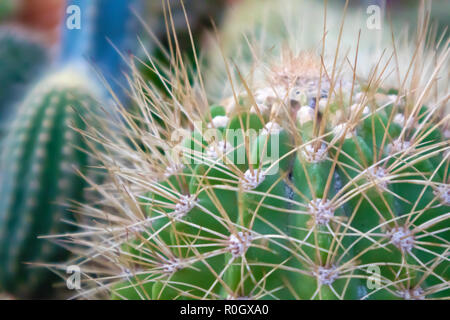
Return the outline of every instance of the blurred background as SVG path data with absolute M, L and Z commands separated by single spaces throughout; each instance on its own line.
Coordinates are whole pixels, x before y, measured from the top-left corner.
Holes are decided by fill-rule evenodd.
M 115 32 L 119 43 L 121 37 L 126 37 L 129 44 L 121 46 L 115 43 L 120 50 L 143 56 L 142 47 L 137 40 L 137 34 L 149 53 L 156 58 L 164 59 L 159 46 L 169 48 L 173 43 L 168 39 L 166 30 L 169 6 L 173 22 L 170 32 L 175 31 L 180 45 L 186 55 L 192 57 L 191 43 L 182 6 L 180 0 L 134 0 L 128 1 L 135 11 L 128 15 L 115 13 L 116 3 L 127 2 L 122 0 L 109 1 L 108 9 L 103 11 L 104 20 L 88 21 L 84 16 L 82 21 L 91 26 L 89 30 L 81 29 L 78 34 L 90 34 L 90 42 L 98 41 L 97 48 L 101 47 L 103 55 L 90 54 L 85 48 L 72 46 L 68 43 L 76 38 L 65 28 L 70 15 L 66 10 L 70 4 L 83 4 L 84 0 L 0 0 L 0 124 L 11 114 L 13 105 L 30 82 L 39 78 L 40 73 L 71 55 L 77 55 L 98 64 L 118 63 L 119 56 L 105 38 L 114 38 Z M 231 29 L 228 36 L 236 38 L 250 26 L 262 3 L 273 3 L 274 9 L 279 6 L 277 0 L 184 0 L 184 4 L 197 50 L 208 51 L 208 41 L 204 31 L 212 31 L 211 20 L 219 27 L 224 24 L 224 33 Z M 420 0 L 349 0 L 350 10 L 364 12 L 371 5 L 378 5 L 382 10 L 382 16 L 397 29 L 407 26 L 414 31 Z M 450 0 L 434 0 L 431 9 L 432 22 L 437 24 L 437 33 L 442 34 L 450 21 Z M 113 30 L 115 23 L 121 19 L 133 20 L 139 25 L 127 33 L 122 30 Z M 327 1 L 330 10 L 341 12 L 346 0 Z M 324 0 L 310 0 L 311 3 L 323 5 Z M 95 29 L 95 23 L 104 23 L 104 28 Z M 116 56 L 116 61 L 106 59 L 107 54 Z M 147 70 L 143 70 L 151 81 L 155 79 Z M 99 69 L 106 74 L 109 70 L 107 66 Z M 139 19 L 134 15 L 137 10 Z M 97 32 L 97 37 L 91 35 Z M 116 11 L 121 9 L 119 4 Z
M 146 62 L 146 54 L 150 54 L 162 66 L 168 66 L 169 62 L 165 52 L 173 51 L 174 37 L 168 37 L 166 29 L 169 24 L 171 32 L 175 32 L 181 53 L 188 61 L 193 59 L 193 51 L 183 9 L 180 0 L 33 0 L 0 0 L 0 148 L 2 144 L 2 138 L 8 134 L 8 125 L 16 115 L 18 109 L 27 93 L 41 78 L 59 68 L 70 61 L 80 61 L 95 68 L 111 82 L 114 90 L 124 84 L 119 80 L 127 71 L 127 67 L 117 50 L 126 55 L 134 55 Z M 222 39 L 232 39 L 229 43 L 226 53 L 233 57 L 233 41 L 253 25 L 251 21 L 258 12 L 262 2 L 278 8 L 283 1 L 274 0 L 183 0 L 196 50 L 203 58 L 210 49 L 214 24 L 223 34 Z M 392 23 L 393 27 L 399 29 L 408 25 L 413 31 L 416 26 L 417 12 L 421 0 L 349 0 L 350 11 L 365 11 L 371 5 L 378 5 L 382 10 L 383 18 Z M 450 0 L 434 0 L 431 9 L 431 18 L 439 35 L 445 31 L 450 21 Z M 141 68 L 142 75 L 157 88 L 162 86 L 154 72 L 146 68 Z M 329 10 L 341 13 L 345 0 L 328 1 Z M 76 28 L 77 10 L 69 10 L 73 5 L 81 7 L 81 28 Z M 37 298 L 54 297 L 54 293 L 41 291 Z M 0 260 L 2 247 L 15 245 L 6 238 L 6 242 L 0 243 Z M 36 293 L 30 294 L 22 292 L 15 297 L 36 297 Z M 0 280 L 0 298 L 11 297 L 2 289 Z M 6 183 L 0 170 L 0 186 Z M 312 19 L 323 12 L 310 12 Z M 310 1 L 322 6 L 323 0 Z M 6 212 L 0 212 L 0 217 L 5 216 Z M 6 228 L 0 225 L 0 232 Z M 0 202 L 0 210 L 5 207 Z M 318 19 L 317 24 L 321 25 L 322 21 Z M 64 297 L 63 293 L 55 297 Z M 172 15 L 173 21 L 167 18 Z

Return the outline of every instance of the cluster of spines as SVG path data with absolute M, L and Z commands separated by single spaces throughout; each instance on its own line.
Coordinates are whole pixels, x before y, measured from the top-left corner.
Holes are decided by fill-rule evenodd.
M 320 298 L 324 299 L 373 297 L 384 298 L 408 298 L 445 297 L 448 259 L 448 218 L 445 213 L 448 193 L 446 158 L 439 158 L 438 151 L 445 149 L 446 142 L 430 140 L 429 147 L 411 154 L 412 150 L 395 152 L 389 147 L 380 149 L 381 140 L 388 129 L 388 141 L 395 141 L 401 130 L 399 125 L 391 122 L 392 129 L 386 128 L 393 102 L 392 97 L 384 105 L 375 107 L 373 112 L 362 103 L 348 110 L 365 109 L 360 121 L 353 115 L 353 125 L 346 123 L 334 130 L 327 129 L 324 139 L 314 138 L 311 130 L 315 111 L 309 106 L 302 106 L 297 113 L 297 129 L 304 141 L 295 148 L 286 133 L 293 128 L 276 125 L 276 119 L 265 119 L 266 124 L 259 123 L 257 112 L 246 111 L 232 115 L 220 106 L 211 107 L 211 116 L 204 127 L 223 129 L 242 125 L 262 129 L 262 134 L 251 144 L 257 148 L 244 145 L 251 152 L 261 152 L 274 133 L 289 141 L 280 144 L 287 146 L 280 154 L 280 171 L 274 175 L 267 175 L 261 160 L 252 168 L 247 162 L 243 165 L 224 160 L 243 146 L 234 141 L 210 142 L 197 131 L 183 140 L 183 147 L 190 160 L 204 159 L 197 164 L 168 162 L 159 179 L 146 183 L 136 182 L 142 189 L 144 184 L 149 192 L 138 197 L 144 219 L 133 227 L 122 229 L 120 259 L 127 268 L 126 281 L 111 287 L 114 297 L 166 299 L 181 298 Z M 435 160 L 436 155 L 444 177 L 436 183 L 427 180 L 428 172 L 416 172 L 419 178 L 411 173 L 413 166 Z M 428 232 L 432 247 L 441 248 L 429 257 L 417 259 L 409 257 L 419 243 L 415 233 L 425 236 Z M 423 197 L 412 198 L 406 193 L 425 187 L 426 196 L 432 196 L 431 202 L 440 201 L 430 210 L 429 201 L 412 209 L 412 202 Z M 380 287 L 370 294 L 365 283 L 371 276 L 364 270 L 373 267 L 381 271 L 378 279 Z M 396 157 L 402 158 L 409 154 L 411 158 L 394 165 Z M 419 225 L 422 210 L 429 213 Z M 372 149 L 380 154 L 375 164 Z M 431 133 L 432 125 L 422 130 Z M 390 186 L 402 186 L 391 191 Z M 291 101 L 292 106 L 302 101 Z M 410 216 L 413 221 L 402 221 Z
M 194 298 L 308 298 L 337 299 L 348 298 L 448 298 L 448 214 L 444 213 L 448 204 L 448 138 L 440 136 L 445 120 L 433 117 L 443 106 L 420 107 L 423 101 L 412 101 L 400 107 L 404 97 L 373 93 L 373 88 L 354 88 L 358 93 L 350 97 L 357 105 L 346 104 L 349 97 L 331 96 L 354 89 L 351 82 L 339 87 L 332 71 L 330 80 L 316 79 L 312 88 L 327 88 L 329 96 L 313 92 L 312 98 L 297 89 L 280 91 L 272 84 L 292 80 L 291 75 L 273 81 L 262 90 L 270 93 L 271 102 L 259 101 L 258 93 L 240 74 L 244 93 L 234 91 L 225 108 L 214 106 L 209 113 L 190 87 L 184 92 L 171 92 L 173 100 L 168 102 L 154 93 L 141 100 L 140 116 L 123 113 L 125 118 L 142 120 L 143 127 L 126 128 L 120 136 L 91 136 L 112 152 L 99 155 L 116 183 L 116 187 L 105 186 L 105 209 L 105 228 L 93 233 L 88 253 L 100 252 L 99 263 L 105 262 L 105 268 L 96 274 L 96 280 L 116 298 L 187 299 Z M 247 130 L 264 129 L 254 142 L 238 136 L 236 140 L 212 141 L 193 129 L 199 127 L 196 119 L 206 128 Z M 264 159 L 256 151 L 267 148 L 275 131 L 284 142 L 278 161 L 281 171 L 267 175 Z M 186 151 L 187 163 L 172 161 L 171 151 L 177 148 L 170 135 L 182 125 L 194 131 L 182 142 L 182 150 Z M 419 128 L 415 132 L 398 126 L 402 119 L 394 109 Z M 241 149 L 245 150 L 244 163 L 227 162 Z M 135 140 L 131 145 L 145 144 L 145 149 L 126 148 L 124 138 Z M 375 289 L 368 288 L 367 281 L 380 279 Z M 293 63 L 293 78 L 311 70 L 296 70 Z M 428 171 L 430 162 L 436 165 L 437 171 Z M 419 251 L 428 252 L 430 256 L 417 257 Z M 381 271 L 372 277 L 368 269 Z M 254 156 L 257 162 L 253 166 L 248 163 Z M 422 245 L 427 245 L 438 250 L 428 250 Z M 194 164 L 190 161 L 202 159 Z

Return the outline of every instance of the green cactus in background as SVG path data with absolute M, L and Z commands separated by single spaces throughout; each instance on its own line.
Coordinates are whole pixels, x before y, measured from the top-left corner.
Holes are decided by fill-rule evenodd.
M 208 105 L 211 98 L 206 91 L 199 90 L 204 81 L 199 76 L 191 87 L 187 71 L 178 69 L 170 80 L 169 99 L 145 86 L 141 74 L 133 74 L 139 113 L 119 111 L 126 124 L 116 122 L 117 130 L 85 133 L 88 138 L 102 146 L 93 150 L 110 174 L 110 182 L 98 187 L 103 197 L 101 210 L 86 208 L 85 215 L 97 217 L 95 229 L 88 226 L 73 238 L 88 248 L 78 263 L 94 281 L 87 281 L 80 294 L 88 297 L 94 292 L 115 299 L 448 299 L 450 295 L 449 253 L 450 249 L 449 116 L 445 110 L 449 95 L 441 87 L 442 76 L 446 82 L 449 50 L 447 43 L 432 51 L 423 43 L 425 27 L 420 27 L 416 53 L 362 67 L 372 71 L 365 77 L 358 76 L 359 60 L 347 52 L 341 57 L 338 46 L 310 52 L 295 50 L 291 41 L 286 44 L 271 38 L 272 44 L 284 50 L 258 51 L 247 66 L 248 60 L 225 64 L 231 93 L 218 104 Z M 394 90 L 383 82 L 392 68 L 397 84 Z M 409 63 L 413 75 L 402 75 L 399 63 Z M 258 41 L 252 49 L 264 48 Z M 139 94 L 144 86 L 148 95 Z M 96 267 L 91 273 L 90 262 Z M 317 35 L 318 44 L 324 39 Z
M 1 66 L 0 71 L 0 136 L 4 134 L 5 126 L 11 115 L 14 113 L 15 105 L 30 84 L 37 79 L 44 70 L 49 61 L 49 54 L 45 48 L 31 37 L 21 31 L 3 27 L 0 31 L 0 62 Z
M 137 42 L 135 17 L 129 9 L 131 5 L 139 11 L 141 1 L 119 0 L 112 4 L 106 0 L 93 0 L 73 1 L 64 1 L 67 7 L 72 4 L 80 6 L 82 29 L 73 29 L 65 27 L 55 64 L 49 74 L 39 78 L 34 90 L 19 91 L 28 98 L 21 101 L 20 109 L 5 127 L 6 135 L 2 141 L 2 157 L 0 165 L 0 270 L 0 291 L 10 293 L 20 298 L 62 298 L 68 291 L 52 291 L 52 284 L 59 281 L 50 271 L 60 275 L 70 269 L 62 269 L 61 262 L 68 260 L 67 243 L 56 243 L 55 236 L 75 231 L 78 222 L 74 220 L 74 215 L 87 201 L 85 177 L 93 163 L 82 137 L 77 131 L 87 129 L 85 121 L 99 109 L 98 105 L 112 98 L 111 92 L 117 100 L 122 100 L 119 81 L 105 89 L 91 66 L 90 61 L 106 81 L 114 78 L 121 73 L 123 65 L 120 54 L 115 51 L 133 53 Z M 27 60 L 4 68 L 5 78 L 12 77 L 17 83 L 25 82 L 23 74 L 30 72 L 37 78 L 39 73 L 29 65 L 40 56 L 26 47 L 16 53 L 17 57 L 8 57 L 7 62 L 12 65 L 14 60 L 26 56 Z M 95 181 L 102 178 L 97 174 L 91 178 Z M 8 95 L 12 86 L 6 86 Z M 52 239 L 39 239 L 48 235 Z M 2 120 L 7 118 L 0 114 Z
M 450 234 L 448 167 L 448 152 L 444 158 L 440 154 L 448 149 L 448 142 L 433 122 L 423 124 L 418 115 L 408 118 L 419 127 L 403 134 L 399 115 L 394 122 L 389 120 L 397 112 L 401 98 L 378 94 L 375 98 L 368 92 L 357 92 L 364 97 L 351 106 L 327 94 L 319 102 L 324 109 L 316 114 L 324 120 L 318 121 L 309 101 L 315 94 L 305 94 L 304 87 L 295 87 L 303 93 L 284 101 L 270 94 L 252 106 L 253 97 L 239 105 L 240 110 L 212 117 L 211 126 L 220 130 L 235 128 L 258 130 L 262 133 L 249 142 L 237 133 L 237 142 L 227 136 L 213 142 L 197 131 L 183 142 L 182 155 L 198 162 L 172 163 L 167 159 L 165 178 L 142 179 L 134 185 L 150 192 L 134 196 L 142 211 L 137 210 L 129 224 L 113 232 L 115 243 L 123 243 L 116 262 L 126 270 L 120 276 L 128 279 L 110 287 L 114 298 L 125 299 L 229 299 L 249 298 L 254 299 L 350 299 L 371 298 L 382 299 L 409 298 L 413 299 L 450 297 L 448 257 Z M 279 153 L 276 161 L 263 162 L 266 147 L 273 153 L 276 142 Z M 367 287 L 372 271 L 380 272 L 378 287 Z M 347 122 L 335 125 L 338 115 L 331 111 L 336 103 Z M 437 110 L 422 107 L 423 118 Z M 315 131 L 325 125 L 323 137 L 319 139 Z M 213 107 L 211 112 L 225 113 L 225 108 Z M 236 150 L 244 151 L 243 162 L 238 162 L 239 154 Z M 289 116 L 297 105 L 296 117 Z M 361 109 L 367 102 L 369 110 Z M 271 175 L 274 166 L 280 166 Z
M 85 123 L 80 115 L 86 117 L 97 108 L 97 102 L 87 81 L 83 78 L 78 79 L 75 72 L 62 71 L 42 79 L 21 104 L 17 114 L 10 126 L 3 142 L 1 159 L 0 212 L 0 289 L 20 297 L 34 297 L 45 298 L 50 296 L 52 282 L 57 280 L 47 268 L 29 264 L 56 264 L 67 259 L 67 251 L 57 244 L 48 239 L 38 239 L 39 236 L 63 234 L 74 230 L 75 220 L 67 205 L 70 200 L 82 203 L 86 196 L 84 189 L 87 184 L 77 171 L 86 176 L 89 162 L 83 137 L 72 128 L 85 129 Z

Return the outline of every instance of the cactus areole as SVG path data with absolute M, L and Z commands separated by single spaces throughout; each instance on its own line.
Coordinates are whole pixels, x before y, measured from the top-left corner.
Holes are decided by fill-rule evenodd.
M 143 127 L 124 130 L 123 137 L 132 137 L 132 143 L 124 144 L 121 137 L 102 137 L 104 146 L 112 151 L 99 156 L 120 183 L 114 192 L 106 191 L 106 201 L 113 209 L 106 210 L 105 230 L 93 241 L 92 248 L 98 243 L 109 243 L 100 254 L 105 263 L 112 261 L 118 269 L 104 279 L 106 290 L 116 299 L 407 299 L 444 298 L 449 296 L 449 175 L 448 140 L 443 133 L 449 118 L 439 116 L 443 104 L 428 106 L 383 88 L 357 83 L 344 76 L 327 77 L 318 57 L 308 53 L 300 53 L 282 67 L 270 69 L 267 79 L 252 87 L 243 79 L 242 91 L 200 113 L 202 102 L 198 101 L 178 107 L 154 96 L 163 123 L 159 128 L 143 101 L 141 112 Z
M 253 46 L 250 66 L 241 66 L 245 61 L 225 62 L 229 80 L 219 90 L 230 88 L 223 100 L 208 101 L 211 96 L 202 88 L 206 80 L 191 74 L 178 55 L 173 62 L 175 73 L 166 79 L 168 95 L 161 95 L 136 72 L 130 76 L 138 111 L 119 110 L 121 121 L 109 120 L 117 127 L 113 130 L 88 131 L 85 137 L 93 143 L 92 152 L 108 171 L 110 181 L 95 187 L 102 196 L 101 207 L 85 206 L 82 213 L 95 218 L 95 226 L 88 225 L 79 233 L 70 235 L 76 246 L 82 244 L 80 263 L 87 275 L 82 293 L 117 299 L 444 299 L 450 297 L 449 243 L 450 239 L 449 187 L 449 116 L 446 110 L 449 95 L 442 88 L 440 80 L 448 76 L 448 43 L 431 49 L 419 40 L 418 53 L 374 62 L 367 77 L 360 77 L 357 50 L 344 55 L 338 46 L 335 53 L 325 46 L 317 52 L 295 51 L 293 43 L 273 43 L 282 50 L 258 52 L 258 42 Z M 406 61 L 414 72 L 408 76 L 398 64 Z

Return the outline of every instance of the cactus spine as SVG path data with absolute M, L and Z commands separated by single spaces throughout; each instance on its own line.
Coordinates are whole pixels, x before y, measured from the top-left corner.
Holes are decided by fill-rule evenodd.
M 350 64 L 350 75 L 344 72 L 348 59 L 341 62 L 337 51 L 330 59 L 320 54 L 285 50 L 279 60 L 276 52 L 263 61 L 254 61 L 250 73 L 236 72 L 238 81 L 229 81 L 233 93 L 218 105 L 208 107 L 207 94 L 189 86 L 189 74 L 177 72 L 169 84 L 174 84 L 169 100 L 148 89 L 149 97 L 138 97 L 140 110 L 139 115 L 120 112 L 130 124 L 138 117 L 141 127 L 117 124 L 122 134 L 88 133 L 89 138 L 101 143 L 104 151 L 96 153 L 109 171 L 112 183 L 102 187 L 104 209 L 94 232 L 78 234 L 80 239 L 90 243 L 84 263 L 88 263 L 95 251 L 97 271 L 91 274 L 107 295 L 120 299 L 434 299 L 449 298 L 449 164 L 448 115 L 444 112 L 449 97 L 438 89 L 437 78 L 448 62 L 449 47 L 447 43 L 431 57 L 437 61 L 423 85 L 417 72 L 408 87 L 404 83 L 394 91 L 382 86 L 381 80 L 388 65 L 377 64 L 367 79 L 357 77 L 355 65 Z M 410 61 L 415 70 L 424 70 L 425 46 L 419 45 L 420 54 Z M 144 82 L 135 74 L 136 88 L 141 88 Z M 430 96 L 433 88 L 437 90 L 437 99 Z M 99 216 L 97 211 L 86 213 Z

